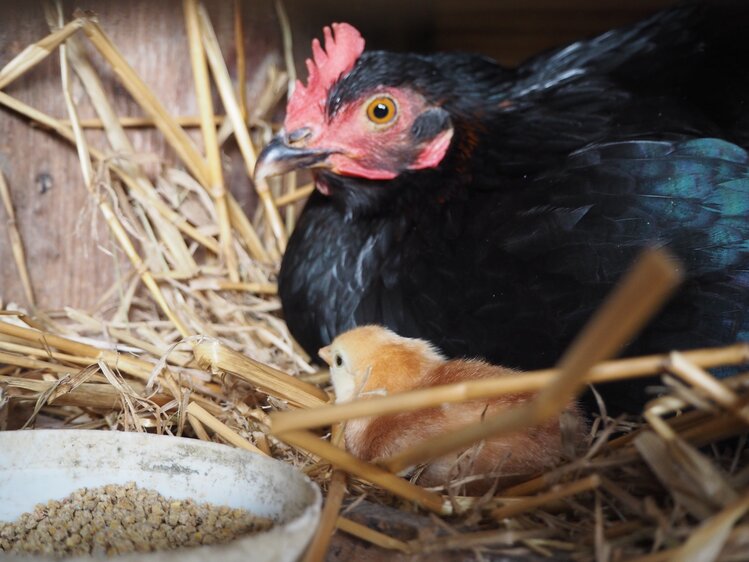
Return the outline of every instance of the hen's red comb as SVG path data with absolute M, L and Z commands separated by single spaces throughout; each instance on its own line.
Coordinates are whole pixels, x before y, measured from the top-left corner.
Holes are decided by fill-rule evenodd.
M 324 108 L 328 91 L 341 75 L 350 71 L 363 51 L 365 42 L 358 30 L 346 23 L 333 23 L 332 27 L 325 27 L 323 31 L 325 44 L 324 50 L 317 38 L 312 41 L 313 60 L 308 58 L 306 62 L 309 76 L 306 88 L 299 79 L 288 103 L 285 124 L 287 131 L 292 131 L 300 127 L 313 125 L 324 121 Z

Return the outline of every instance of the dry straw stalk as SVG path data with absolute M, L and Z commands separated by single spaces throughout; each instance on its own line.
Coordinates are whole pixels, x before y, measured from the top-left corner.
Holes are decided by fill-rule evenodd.
M 35 307 L 35 299 L 32 285 L 28 271 L 24 247 L 17 225 L 15 213 L 9 189 L 1 170 L 0 173 L 0 199 L 2 199 L 8 218 L 6 223 L 11 244 L 12 251 L 22 284 L 27 301 L 32 308 Z
M 110 367 L 118 369 L 130 375 L 143 380 L 147 380 L 153 367 L 152 363 L 127 355 L 121 355 L 115 352 L 101 349 L 46 332 L 14 325 L 0 320 L 0 334 L 10 336 L 31 342 L 41 348 L 56 348 L 72 355 L 83 356 L 88 362 L 93 363 L 101 360 L 107 363 Z
M 78 37 L 71 37 L 65 44 L 68 59 L 83 85 L 96 112 L 105 124 L 105 132 L 113 153 L 117 155 L 117 161 L 122 169 L 114 172 L 127 177 L 126 185 L 131 186 L 133 196 L 142 206 L 147 216 L 156 224 L 160 235 L 174 262 L 184 271 L 196 272 L 197 265 L 180 233 L 179 228 L 168 219 L 163 221 L 163 209 L 167 207 L 156 193 L 155 188 L 138 167 L 133 164 L 135 151 L 119 122 L 116 113 L 110 104 L 100 80 L 85 54 L 85 51 Z M 93 154 L 101 162 L 100 154 Z
M 705 370 L 687 360 L 683 354 L 678 352 L 672 352 L 670 356 L 668 367 L 671 372 L 681 377 L 684 381 L 701 389 L 718 404 L 730 411 L 749 425 L 749 410 L 736 393 Z
M 125 128 L 139 128 L 156 127 L 155 120 L 150 117 L 118 117 L 118 121 L 119 125 Z M 198 116 L 191 116 L 183 115 L 173 117 L 174 121 L 183 128 L 201 127 L 202 119 Z M 80 126 L 85 129 L 100 129 L 104 128 L 104 124 L 102 120 L 97 118 L 87 118 L 85 119 L 80 119 Z M 214 125 L 221 125 L 225 119 L 225 116 L 214 116 Z M 61 120 L 62 124 L 66 126 L 70 126 L 70 120 Z
M 162 214 L 166 220 L 173 224 L 188 236 L 215 253 L 219 254 L 219 245 L 214 239 L 203 234 L 190 224 L 185 217 L 179 214 L 169 207 L 157 196 L 153 193 L 146 191 L 141 183 L 137 181 L 122 169 L 116 165 L 100 151 L 90 147 L 90 154 L 101 162 L 106 162 L 109 168 L 133 191 L 140 192 L 149 199 L 149 204 Z M 53 118 L 0 91 L 0 104 L 52 130 L 72 144 L 75 145 L 75 137 L 72 130 L 61 121 Z
M 307 185 L 296 188 L 293 192 L 278 197 L 275 201 L 276 207 L 282 207 L 293 204 L 306 198 L 313 192 L 315 188 L 314 184 Z
M 3 67 L 0 71 L 0 89 L 5 88 L 12 82 L 50 55 L 58 46 L 82 27 L 84 22 L 82 18 L 77 18 L 67 24 L 36 43 L 27 47 Z
M 112 233 L 131 262 L 135 270 L 139 272 L 144 283 L 161 309 L 185 338 L 193 334 L 170 306 L 161 290 L 135 248 L 124 227 L 114 212 L 110 204 L 100 195 L 95 192 L 93 173 L 87 143 L 81 129 L 77 123 L 77 113 L 70 89 L 68 67 L 65 46 L 60 47 L 61 57 L 61 70 L 63 81 L 63 92 L 72 124 L 85 186 L 94 197 L 104 218 Z M 131 69 L 127 66 L 124 70 L 135 76 Z M 93 25 L 98 30 L 90 20 L 86 25 Z
M 236 140 L 244 159 L 248 175 L 252 177 L 256 161 L 257 155 L 244 120 L 232 86 L 229 74 L 210 20 L 203 6 L 199 4 L 198 11 L 206 55 L 228 117 L 231 122 Z M 256 182 L 255 187 L 266 213 L 267 218 L 271 227 L 280 251 L 284 252 L 287 241 L 287 237 L 283 223 L 266 182 Z
M 193 430 L 198 438 L 204 441 L 211 441 L 210 437 L 206 431 L 202 423 L 193 415 L 188 415 L 188 421 Z
M 287 401 L 294 405 L 301 407 L 313 407 L 323 405 L 327 400 L 327 395 L 316 386 L 306 383 L 279 370 L 251 359 L 226 347 L 216 340 L 204 339 L 194 346 L 194 354 L 200 366 L 213 372 L 222 371 L 230 373 L 256 386 L 264 392 L 270 395 Z
M 718 514 L 704 522 L 677 551 L 671 559 L 675 562 L 699 562 L 717 559 L 738 520 L 744 516 L 749 508 L 749 491 Z
M 248 117 L 248 113 L 246 89 L 247 76 L 246 67 L 246 57 L 244 39 L 244 27 L 242 15 L 242 4 L 241 0 L 234 0 L 233 4 L 234 10 L 234 34 L 236 55 L 237 85 L 237 98 L 243 118 L 246 121 Z
M 0 351 L 0 363 L 7 365 L 13 365 L 28 369 L 48 371 L 53 373 L 64 374 L 71 373 L 77 369 L 73 367 L 68 367 L 36 359 L 31 358 L 21 355 Z
M 551 529 L 515 530 L 507 530 L 500 529 L 467 533 L 456 533 L 423 541 L 412 541 L 414 552 L 422 555 L 447 550 L 469 550 L 484 546 L 509 546 L 535 539 L 551 536 L 555 531 Z
M 335 531 L 337 522 L 342 502 L 346 492 L 346 472 L 339 470 L 334 470 L 330 480 L 329 486 L 325 500 L 325 504 L 316 533 L 303 558 L 303 562 L 322 562 L 325 558 L 332 536 Z
M 584 376 L 594 365 L 616 353 L 649 321 L 681 282 L 682 276 L 673 258 L 661 250 L 648 250 L 643 253 L 635 264 L 575 339 L 559 363 L 559 374 L 552 379 L 551 383 L 540 391 L 536 399 L 540 420 L 557 414 L 579 391 L 584 381 Z
M 207 164 L 189 137 L 175 121 L 161 103 L 125 60 L 97 23 L 89 19 L 84 26 L 84 30 L 91 41 L 110 64 L 133 97 L 152 118 L 159 129 L 180 158 L 182 162 L 203 187 L 210 185 L 210 175 Z M 233 197 L 228 193 L 227 200 L 232 222 L 240 233 L 253 257 L 261 261 L 268 262 L 269 258 L 252 226 Z
M 85 365 L 93 362 L 90 357 L 67 354 L 56 352 L 52 350 L 48 347 L 42 348 L 6 341 L 0 338 L 0 349 L 28 358 L 33 357 L 48 359 L 53 359 L 61 363 L 65 363 L 73 365 Z M 65 368 L 63 365 L 53 364 L 59 368 Z
M 202 424 L 208 427 L 212 430 L 227 442 L 237 447 L 259 454 L 266 455 L 263 451 L 242 437 L 195 402 L 191 402 L 187 408 L 187 415 L 196 419 Z
M 120 400 L 120 393 L 112 386 L 108 384 L 83 383 L 69 393 L 59 396 L 55 401 L 55 405 L 74 406 L 84 408 L 92 408 L 110 411 L 118 407 Z M 26 390 L 33 392 L 27 399 L 32 400 L 37 400 L 39 396 L 49 392 L 59 383 L 48 381 L 35 380 L 24 377 L 12 377 L 0 375 L 0 382 L 8 387 Z
M 424 508 L 438 514 L 445 514 L 450 512 L 450 505 L 437 494 L 413 484 L 381 468 L 361 460 L 345 451 L 311 433 L 302 431 L 287 432 L 278 437 L 289 444 L 301 448 L 326 460 L 335 466 L 365 481 L 376 485 L 404 499 L 414 502 Z
M 237 257 L 234 251 L 226 189 L 224 181 L 221 158 L 215 127 L 213 106 L 206 62 L 201 39 L 200 24 L 197 16 L 197 0 L 184 0 L 183 5 L 196 93 L 201 117 L 201 128 L 208 165 L 209 191 L 213 197 L 217 208 L 221 247 L 231 281 L 239 282 L 239 275 Z
M 583 479 L 566 484 L 558 486 L 546 493 L 513 502 L 492 511 L 492 516 L 498 519 L 503 519 L 513 517 L 543 506 L 557 502 L 561 499 L 576 495 L 596 489 L 601 485 L 601 479 L 599 475 L 594 474 Z
M 336 523 L 337 528 L 347 533 L 357 537 L 370 543 L 385 549 L 398 551 L 407 554 L 413 554 L 414 550 L 409 543 L 394 538 L 344 517 L 338 517 Z
M 276 295 L 278 291 L 278 286 L 274 283 L 264 283 L 236 282 L 218 278 L 199 278 L 190 281 L 190 288 L 196 290 L 234 291 L 238 291 L 266 295 Z
M 92 43 L 109 63 L 131 95 L 154 120 L 159 129 L 185 165 L 203 186 L 209 185 L 209 175 L 206 163 L 189 137 L 170 115 L 166 109 L 128 63 L 97 23 L 91 19 L 86 19 L 83 29 Z
M 288 98 L 292 94 L 297 80 L 297 76 L 293 53 L 293 38 L 289 19 L 283 4 L 280 0 L 275 0 L 275 6 L 282 34 L 284 61 L 285 66 L 288 77 L 287 86 Z M 283 175 L 284 193 L 289 196 L 296 196 L 296 191 L 297 175 L 295 171 Z M 296 216 L 295 209 L 289 205 L 286 209 L 286 230 L 290 235 L 295 226 Z M 280 207 L 278 200 L 275 204 Z

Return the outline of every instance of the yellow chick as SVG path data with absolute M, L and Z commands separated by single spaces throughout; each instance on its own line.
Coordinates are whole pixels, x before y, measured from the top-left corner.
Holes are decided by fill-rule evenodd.
M 381 326 L 362 326 L 340 335 L 328 346 L 322 348 L 318 353 L 329 365 L 337 403 L 378 394 L 389 394 L 470 380 L 502 376 L 512 376 L 516 371 L 477 360 L 448 360 L 431 344 L 423 340 L 402 337 Z M 562 442 L 559 419 L 553 419 L 543 424 L 514 434 L 496 437 L 468 450 L 436 459 L 427 465 L 417 481 L 424 486 L 446 485 L 457 477 L 488 475 L 485 480 L 468 488 L 473 493 L 483 492 L 500 475 L 502 484 L 508 484 L 553 466 L 562 456 Z M 453 404 L 406 413 L 350 420 L 346 424 L 344 433 L 347 449 L 357 457 L 370 461 L 390 456 L 426 439 L 480 420 L 499 411 L 528 401 L 534 395 L 524 393 L 504 395 L 498 398 Z M 575 403 L 566 408 L 579 428 L 572 432 L 575 440 L 580 440 L 584 423 Z

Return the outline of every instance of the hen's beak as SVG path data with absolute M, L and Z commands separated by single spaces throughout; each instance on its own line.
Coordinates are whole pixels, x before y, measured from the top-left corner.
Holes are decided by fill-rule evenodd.
M 255 182 L 260 181 L 266 178 L 302 168 L 319 167 L 325 165 L 325 160 L 332 152 L 328 150 L 290 146 L 287 142 L 287 135 L 281 133 L 275 137 L 261 152 L 256 163 L 253 175 Z M 288 138 L 293 138 L 296 132 L 290 134 Z
M 319 356 L 330 366 L 332 366 L 332 354 L 331 345 L 321 348 L 318 352 Z

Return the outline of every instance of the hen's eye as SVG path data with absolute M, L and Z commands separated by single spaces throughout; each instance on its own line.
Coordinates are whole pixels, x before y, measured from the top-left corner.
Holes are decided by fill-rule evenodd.
M 336 353 L 334 358 L 335 366 L 337 367 L 341 367 L 343 364 L 343 359 L 341 355 L 337 353 Z
M 394 100 L 389 97 L 381 96 L 382 97 L 377 97 L 370 101 L 367 110 L 367 117 L 374 123 L 380 125 L 390 123 L 396 116 L 397 112 L 397 108 Z

